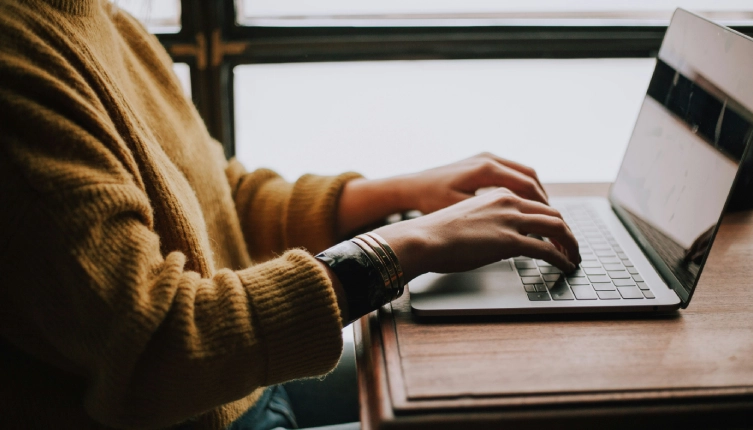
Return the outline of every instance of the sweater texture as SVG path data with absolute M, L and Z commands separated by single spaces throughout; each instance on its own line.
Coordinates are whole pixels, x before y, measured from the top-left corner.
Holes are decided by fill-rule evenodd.
M 196 428 L 224 428 L 254 404 L 264 386 L 325 373 L 336 365 L 342 349 L 340 313 L 330 281 L 311 254 L 334 244 L 336 207 L 343 185 L 356 174 L 327 177 L 307 175 L 290 184 L 270 170 L 247 171 L 236 161 L 226 161 L 220 145 L 212 140 L 191 102 L 183 94 L 166 51 L 136 20 L 105 0 L 0 0 L 0 274 L 0 428 L 166 428 L 182 422 Z

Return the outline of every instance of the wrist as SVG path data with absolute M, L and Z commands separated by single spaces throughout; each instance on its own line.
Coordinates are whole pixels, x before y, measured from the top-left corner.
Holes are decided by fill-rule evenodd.
M 416 198 L 417 197 L 415 175 L 409 174 L 382 179 L 379 185 L 381 189 L 386 190 L 387 198 L 392 202 L 387 215 L 404 212 L 418 208 Z
M 332 285 L 337 297 L 344 326 L 402 295 L 405 284 L 403 273 L 398 260 L 390 245 L 381 237 L 372 233 L 368 233 L 340 243 L 321 252 L 315 258 L 328 267 L 328 275 L 332 281 Z
M 412 195 L 411 180 L 408 175 L 388 178 L 371 180 L 363 179 L 358 179 L 348 182 L 344 187 L 339 201 L 337 221 L 337 233 L 340 238 L 344 238 L 356 231 L 385 219 L 389 215 L 406 211 L 415 208 L 415 203 Z
M 379 210 L 386 216 L 395 213 L 407 211 L 415 208 L 414 187 L 414 175 L 402 175 L 385 178 L 368 180 L 364 179 L 354 183 L 355 191 L 364 196 L 368 196 L 369 200 L 379 206 Z
M 400 262 L 404 273 L 405 281 L 408 282 L 416 277 L 429 271 L 428 267 L 424 262 L 428 260 L 427 255 L 431 248 L 431 243 L 430 235 L 424 233 L 417 220 L 411 220 L 392 224 L 373 231 L 383 237 L 391 246 Z

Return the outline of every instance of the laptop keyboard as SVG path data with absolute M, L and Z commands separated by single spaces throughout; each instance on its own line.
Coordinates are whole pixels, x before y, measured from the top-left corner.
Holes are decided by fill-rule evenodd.
M 597 214 L 588 205 L 569 205 L 561 210 L 563 217 L 570 227 L 579 243 L 582 261 L 578 268 L 572 273 L 564 274 L 557 268 L 542 260 L 536 260 L 526 257 L 516 257 L 513 261 L 530 301 L 569 300 L 634 300 L 655 299 L 654 295 L 637 270 Z

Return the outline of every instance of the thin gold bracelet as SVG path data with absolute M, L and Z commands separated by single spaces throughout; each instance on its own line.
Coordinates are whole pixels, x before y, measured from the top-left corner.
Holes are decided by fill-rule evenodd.
M 399 259 L 394 251 L 389 245 L 385 239 L 378 234 L 374 232 L 369 232 L 365 234 L 371 237 L 378 242 L 381 247 L 389 257 L 397 275 L 398 281 L 398 290 L 395 295 L 393 299 L 399 297 L 403 294 L 405 283 L 404 277 L 404 273 L 399 263 Z
M 394 265 L 391 259 L 375 239 L 365 234 L 361 234 L 355 237 L 370 245 L 371 249 L 378 254 L 386 269 L 390 277 L 390 288 L 393 293 L 400 288 L 399 281 L 396 270 L 394 269 Z
M 397 256 L 386 240 L 376 233 L 374 232 L 365 233 L 375 239 L 389 256 L 392 260 L 397 273 L 399 278 L 402 279 L 404 278 L 404 274 L 400 265 L 399 260 Z
M 391 291 L 392 287 L 391 282 L 388 271 L 386 269 L 386 264 L 381 260 L 376 252 L 364 241 L 356 237 L 350 240 L 350 241 L 354 243 L 364 250 L 371 260 L 379 272 L 383 280 L 384 287 L 387 291 Z

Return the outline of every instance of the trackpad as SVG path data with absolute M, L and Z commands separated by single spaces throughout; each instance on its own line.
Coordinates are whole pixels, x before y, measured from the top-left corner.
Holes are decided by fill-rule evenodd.
M 522 289 L 522 284 L 516 272 L 512 270 L 510 262 L 506 260 L 468 272 L 448 274 L 441 274 L 431 273 L 420 276 L 409 283 L 409 288 L 412 302 L 433 299 L 440 297 L 446 299 L 451 298 L 455 300 L 462 299 L 472 299 L 476 300 L 480 297 L 490 296 L 499 297 L 507 292 L 513 291 L 511 287 L 516 286 Z

